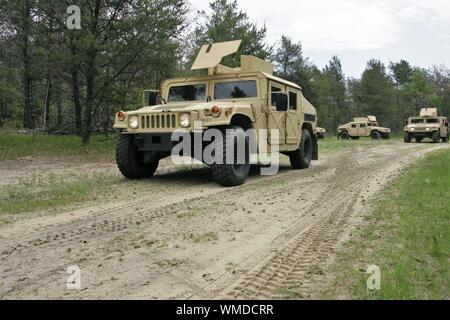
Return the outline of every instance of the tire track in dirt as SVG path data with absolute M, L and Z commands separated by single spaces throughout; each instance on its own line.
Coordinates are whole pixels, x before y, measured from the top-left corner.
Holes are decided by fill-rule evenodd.
M 272 243 L 271 247 L 281 245 L 281 248 L 261 263 L 257 265 L 241 278 L 221 293 L 221 297 L 229 299 L 266 299 L 311 298 L 326 281 L 326 277 L 321 270 L 321 266 L 328 262 L 338 246 L 351 231 L 357 214 L 355 207 L 365 186 L 354 182 L 368 176 L 380 174 L 380 171 L 394 172 L 398 166 L 398 162 L 405 157 L 411 147 L 406 147 L 405 149 L 390 157 L 389 162 L 394 163 L 391 167 L 386 163 L 380 162 L 365 172 L 357 171 L 361 167 L 359 163 L 349 158 L 336 176 L 336 180 L 321 199 L 321 206 L 315 209 L 311 208 L 312 215 L 320 217 L 312 223 L 306 224 L 302 222 L 293 228 L 295 232 L 290 231 L 294 236 L 287 242 Z M 383 153 L 382 147 L 377 152 Z M 385 177 L 386 183 L 390 180 Z M 340 190 L 335 190 L 338 185 Z M 333 196 L 332 191 L 337 191 Z
M 252 176 L 246 184 L 239 187 L 223 189 L 210 182 L 176 183 L 176 176 L 169 179 L 154 179 L 156 185 L 173 184 L 173 191 L 149 193 L 132 201 L 101 205 L 46 218 L 41 226 L 30 228 L 35 220 L 20 221 L 10 227 L 2 228 L 0 297 L 47 297 L 104 298 L 121 297 L 172 298 L 195 297 L 213 298 L 218 297 L 277 298 L 283 295 L 279 288 L 293 288 L 305 297 L 309 297 L 323 277 L 320 273 L 320 264 L 329 258 L 345 232 L 349 232 L 357 211 L 355 207 L 362 190 L 351 188 L 352 179 L 368 178 L 378 172 L 386 159 L 396 163 L 405 157 L 410 162 L 414 146 L 397 145 L 396 156 L 392 157 L 393 146 L 379 146 L 353 151 L 340 152 L 315 163 L 309 170 L 293 171 L 285 168 L 276 176 L 264 177 Z M 65 267 L 72 264 L 81 264 L 89 285 L 79 293 L 64 292 Z M 184 239 L 187 233 L 197 230 L 216 230 L 219 240 L 200 244 Z M 355 153 L 360 157 L 362 153 L 373 157 L 354 162 Z M 183 217 L 197 210 L 203 213 L 188 219 Z M 227 268 L 227 259 L 237 262 Z

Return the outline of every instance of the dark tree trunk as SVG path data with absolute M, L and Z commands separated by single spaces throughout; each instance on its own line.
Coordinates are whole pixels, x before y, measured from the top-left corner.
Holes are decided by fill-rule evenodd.
M 90 143 L 91 134 L 92 126 L 92 116 L 94 103 L 95 85 L 96 67 L 96 63 L 97 49 L 91 44 L 87 51 L 87 59 L 86 82 L 86 103 L 84 113 L 84 125 L 82 135 L 82 143 L 86 144 Z M 93 14 L 91 22 L 89 26 L 89 30 L 92 37 L 96 38 L 98 21 L 100 12 L 101 0 L 96 0 L 95 3 Z
M 31 64 L 29 54 L 29 47 L 30 25 L 31 23 L 30 18 L 31 10 L 31 6 L 29 1 L 25 1 L 22 11 L 22 26 L 21 45 L 23 69 L 22 78 L 22 85 L 24 101 L 23 118 L 23 124 L 24 128 L 30 129 L 34 128 L 33 111 L 34 113 L 32 94 L 32 87 Z
M 49 128 L 50 112 L 51 95 L 52 81 L 50 74 L 48 74 L 46 78 L 46 91 L 44 105 L 44 115 L 45 113 L 44 122 L 44 127 L 43 129 L 45 130 Z
M 86 144 L 90 143 L 90 139 L 92 126 L 92 115 L 94 100 L 95 71 L 95 65 L 96 53 L 93 49 L 92 51 L 88 53 L 88 59 L 86 79 L 87 92 L 86 95 L 86 103 L 84 113 L 84 124 L 82 136 L 82 143 Z
M 57 119 L 57 124 L 56 126 L 58 130 L 60 130 L 62 126 L 62 90 L 61 86 L 62 86 L 61 82 L 61 78 L 58 76 L 57 75 L 55 79 L 56 91 L 56 99 Z
M 82 108 L 80 100 L 79 77 L 79 70 L 78 72 L 79 65 L 77 62 L 77 58 L 78 52 L 72 35 L 70 39 L 71 64 L 71 78 L 72 94 L 74 103 L 75 117 L 75 125 L 77 134 L 81 136 L 82 124 Z

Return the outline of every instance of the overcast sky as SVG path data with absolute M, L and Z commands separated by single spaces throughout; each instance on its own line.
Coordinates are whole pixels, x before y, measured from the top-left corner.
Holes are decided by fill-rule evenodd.
M 261 25 L 266 24 L 268 31 L 268 43 L 276 43 L 284 33 L 296 41 L 302 41 L 304 55 L 321 68 L 327 63 L 332 55 L 339 55 L 346 76 L 359 77 L 364 69 L 368 60 L 374 57 L 386 63 L 404 58 L 413 65 L 427 68 L 436 65 L 446 64 L 450 68 L 450 0 L 278 0 L 238 0 L 239 5 L 249 16 L 251 20 Z M 208 0 L 190 0 L 195 9 L 208 9 Z

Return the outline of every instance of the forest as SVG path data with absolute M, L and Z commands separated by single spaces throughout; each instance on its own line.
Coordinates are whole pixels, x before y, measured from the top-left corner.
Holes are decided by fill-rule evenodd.
M 305 95 L 318 110 L 319 125 L 334 133 L 338 125 L 349 121 L 352 117 L 371 114 L 376 115 L 380 123 L 398 133 L 403 129 L 403 119 L 418 113 L 421 107 L 436 106 L 440 115 L 450 116 L 450 70 L 441 64 L 428 69 L 412 65 L 407 60 L 393 61 L 386 65 L 375 58 L 369 61 L 359 79 L 347 77 L 338 56 L 332 56 L 325 67 L 320 68 L 304 54 L 301 42 L 295 42 L 288 33 L 274 43 L 267 42 L 268 25 L 257 25 L 239 6 L 238 1 L 216 0 L 210 2 L 208 11 L 198 11 L 186 0 L 85 0 L 75 1 L 81 12 L 80 28 L 68 28 L 67 21 L 72 12 L 67 8 L 73 3 L 65 0 L 0 0 L 0 131 L 39 131 L 53 133 L 70 133 L 78 135 L 84 144 L 90 143 L 92 134 L 111 131 L 115 112 L 134 109 L 142 104 L 142 90 L 158 88 L 164 79 L 188 74 L 190 66 L 200 46 L 206 43 L 242 39 L 242 45 L 238 53 L 225 59 L 224 64 L 237 66 L 239 54 L 250 54 L 274 62 L 277 75 L 301 85 Z

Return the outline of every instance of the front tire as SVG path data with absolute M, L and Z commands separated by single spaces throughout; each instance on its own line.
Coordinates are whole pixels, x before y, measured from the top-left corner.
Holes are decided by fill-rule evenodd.
M 240 126 L 228 126 L 224 132 L 224 142 L 222 148 L 218 148 L 215 152 L 221 152 L 220 158 L 223 160 L 221 164 L 213 164 L 211 167 L 213 177 L 216 182 L 223 186 L 237 186 L 243 184 L 247 178 L 250 170 L 250 150 L 248 138 L 245 136 L 245 132 Z M 241 164 L 237 163 L 237 141 L 242 141 L 243 138 L 245 142 L 245 161 Z M 227 146 L 232 146 L 234 149 L 234 163 L 230 164 L 227 163 Z
M 300 145 L 298 149 L 294 151 L 289 154 L 290 162 L 293 169 L 304 169 L 309 167 L 312 159 L 313 147 L 311 135 L 307 129 L 302 129 L 302 135 Z
M 435 131 L 432 136 L 432 142 L 434 143 L 438 143 L 440 140 L 440 133 L 439 131 Z
M 446 143 L 447 142 L 449 141 L 449 133 L 446 133 L 448 134 L 444 137 L 442 137 L 442 142 Z
M 404 135 L 404 142 L 406 143 L 410 143 L 411 141 L 411 137 L 409 133 L 407 131 Z
M 139 152 L 138 148 L 134 143 L 134 139 L 133 135 L 125 134 L 120 134 L 116 149 L 116 162 L 119 169 L 123 176 L 129 179 L 134 179 L 149 178 L 154 175 L 159 163 L 159 159 L 155 156 L 151 158 L 147 164 L 142 161 L 143 153 Z

